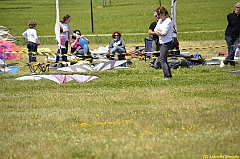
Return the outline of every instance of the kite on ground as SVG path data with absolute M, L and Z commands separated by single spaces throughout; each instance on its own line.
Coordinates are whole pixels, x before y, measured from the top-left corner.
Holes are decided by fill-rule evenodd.
M 0 40 L 0 59 L 9 60 L 16 59 L 20 59 L 20 55 L 22 51 L 22 48 L 18 46 L 12 42 L 4 40 Z
M 72 75 L 62 74 L 54 74 L 44 75 L 40 75 L 34 74 L 36 75 L 28 75 L 20 77 L 19 77 L 13 80 L 36 80 L 47 79 L 55 82 L 59 84 L 62 84 L 73 80 L 79 83 L 85 83 L 95 79 L 99 78 L 98 76 L 88 75 L 70 74 Z
M 10 31 L 11 29 L 4 26 L 0 26 L 0 40 L 4 40 L 8 41 L 13 42 L 13 43 L 17 41 L 16 38 L 15 36 L 14 38 L 14 36 L 10 34 Z
M 82 63 L 78 63 L 67 67 L 63 67 L 56 69 L 59 70 L 69 72 L 81 72 L 96 71 L 100 71 L 112 69 L 117 67 L 118 66 L 125 64 L 129 61 L 127 60 L 110 60 L 108 61 L 102 61 L 99 63 L 95 65 L 97 66 L 92 67 L 87 64 Z

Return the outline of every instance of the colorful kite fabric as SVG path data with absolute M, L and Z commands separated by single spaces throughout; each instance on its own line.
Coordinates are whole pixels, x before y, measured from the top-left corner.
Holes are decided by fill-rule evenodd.
M 100 71 L 112 69 L 117 67 L 118 66 L 125 64 L 125 63 L 129 61 L 127 60 L 111 60 L 107 61 L 103 61 L 97 64 L 95 65 L 97 66 L 91 67 L 87 64 L 81 63 L 80 63 L 66 67 L 59 68 L 56 70 L 59 70 L 69 72 L 81 72 L 96 71 Z
M 79 83 L 85 83 L 95 79 L 99 78 L 98 76 L 88 75 L 84 75 L 74 74 L 70 75 L 62 74 L 52 74 L 48 75 L 28 75 L 17 78 L 14 80 L 34 80 L 47 79 L 55 82 L 59 84 L 62 84 L 73 80 Z
M 22 51 L 22 48 L 18 46 L 12 42 L 4 40 L 0 40 L 0 59 L 8 59 L 6 60 L 20 59 L 20 55 Z

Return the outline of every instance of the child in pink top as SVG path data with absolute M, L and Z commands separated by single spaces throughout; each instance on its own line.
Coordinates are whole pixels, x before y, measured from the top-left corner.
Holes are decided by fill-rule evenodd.
M 66 37 L 63 33 L 63 29 L 64 28 L 60 27 L 60 41 L 61 45 L 59 46 L 58 47 L 58 52 L 56 53 L 67 54 L 67 50 L 65 45 L 67 37 L 66 39 Z M 67 56 L 62 56 L 62 61 L 66 61 L 65 62 L 67 61 Z M 56 58 L 56 62 L 58 62 L 60 57 L 58 55 Z M 60 51 L 61 48 L 61 53 Z

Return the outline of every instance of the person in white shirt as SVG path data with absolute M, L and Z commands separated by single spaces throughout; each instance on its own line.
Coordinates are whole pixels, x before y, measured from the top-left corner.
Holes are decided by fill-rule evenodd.
M 170 51 L 172 47 L 173 24 L 171 19 L 169 16 L 168 12 L 164 7 L 160 6 L 155 10 L 157 13 L 159 19 L 157 24 L 154 30 L 154 32 L 156 32 L 159 37 L 160 51 L 160 55 L 158 58 L 158 59 L 160 63 L 164 74 L 164 78 L 162 79 L 166 80 L 172 78 L 172 76 L 169 64 L 168 65 L 167 58 L 169 53 L 169 49 Z
M 37 52 L 37 48 L 40 43 L 38 39 L 37 32 L 35 29 L 37 25 L 36 21 L 34 20 L 30 20 L 32 21 L 29 21 L 28 25 L 29 29 L 28 29 L 24 32 L 23 32 L 22 36 L 26 38 L 28 41 L 27 45 L 29 58 L 29 63 L 34 62 L 36 62 L 36 57 L 33 57 L 33 52 L 35 53 Z
M 73 33 L 69 24 L 69 23 L 71 19 L 70 14 L 69 16 L 68 14 L 64 16 L 60 22 L 60 27 L 64 28 L 63 29 L 63 33 L 66 37 L 66 42 L 65 44 L 67 54 L 68 52 L 68 47 L 70 39 L 70 35 L 73 35 Z

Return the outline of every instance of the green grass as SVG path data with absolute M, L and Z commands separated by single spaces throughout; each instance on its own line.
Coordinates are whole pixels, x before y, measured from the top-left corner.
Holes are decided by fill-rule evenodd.
M 60 85 L 49 80 L 29 81 L 14 81 L 9 79 L 24 75 L 29 73 L 29 69 L 25 66 L 28 59 L 26 54 L 22 54 L 22 60 L 6 61 L 7 63 L 18 62 L 20 67 L 19 74 L 0 74 L 0 158 L 6 159 L 11 158 L 24 159 L 28 158 L 47 159 L 91 158 L 102 159 L 110 158 L 125 159 L 167 158 L 184 159 L 203 158 L 204 155 L 225 156 L 240 156 L 239 151 L 239 126 L 240 76 L 225 72 L 234 69 L 240 69 L 238 64 L 235 68 L 228 66 L 221 69 L 217 66 L 199 66 L 172 70 L 173 78 L 167 81 L 162 80 L 162 70 L 148 69 L 149 61 L 145 62 L 134 58 L 132 67 L 128 69 L 116 69 L 107 71 L 83 73 L 96 75 L 101 77 L 88 83 L 79 84 L 73 81 Z M 181 48 L 198 47 L 221 46 L 225 44 L 223 36 L 226 25 L 226 14 L 232 12 L 235 1 L 208 1 L 184 0 L 177 3 L 179 39 Z M 101 5 L 101 1 L 93 0 L 95 21 L 95 34 L 110 34 L 113 30 L 118 29 L 124 33 L 146 33 L 148 26 L 152 20 L 153 9 L 158 5 L 158 0 L 154 3 L 148 0 L 130 1 L 112 0 L 112 5 L 104 8 L 96 8 Z M 55 2 L 46 0 L 38 1 L 21 0 L 15 1 L 5 0 L 0 2 L 1 25 L 10 27 L 15 35 L 19 36 L 27 27 L 27 22 L 31 19 L 36 19 L 38 23 L 37 29 L 40 36 L 53 35 L 53 30 L 55 19 Z M 66 12 L 72 16 L 71 25 L 73 29 L 80 28 L 84 34 L 91 34 L 90 14 L 88 1 L 60 1 L 61 18 Z M 127 42 L 128 50 L 134 50 L 133 46 L 143 44 L 143 38 L 149 35 L 124 36 Z M 226 51 L 226 48 L 213 48 L 205 50 L 190 50 L 191 54 L 198 52 L 205 58 L 215 56 L 221 51 Z M 90 37 L 91 42 L 90 48 L 95 49 L 100 45 L 105 46 L 111 37 Z M 57 47 L 53 38 L 40 38 L 43 44 L 39 47 L 47 47 L 54 51 Z M 170 9 L 170 1 L 162 1 L 163 5 Z M 25 47 L 26 42 L 22 41 L 21 46 Z M 57 71 L 50 70 L 50 74 Z M 38 59 L 43 62 L 43 57 Z M 109 13 L 109 17 L 104 16 Z
M 0 153 L 3 158 L 127 158 L 200 158 L 204 155 L 239 155 L 239 128 L 238 119 L 240 114 L 239 103 L 239 82 L 240 76 L 224 72 L 233 69 L 230 65 L 220 70 L 218 66 L 199 66 L 172 70 L 174 78 L 168 81 L 162 81 L 162 70 L 148 69 L 148 62 L 140 61 L 133 59 L 133 67 L 128 69 L 120 69 L 89 73 L 101 77 L 86 84 L 71 82 L 60 85 L 48 80 L 32 81 L 15 81 L 3 79 L 16 77 L 28 72 L 28 67 L 21 67 L 19 75 L 8 75 L 2 76 L 0 108 L 1 129 L 0 142 Z M 238 64 L 235 69 L 240 69 Z
M 82 85 L 71 83 L 61 86 L 54 84 L 49 81 L 27 82 L 17 82 L 14 87 L 6 87 L 5 94 L 8 98 L 3 99 L 4 107 L 2 107 L 3 114 L 1 115 L 3 119 L 2 132 L 2 140 L 4 147 L 2 155 L 8 157 L 16 155 L 19 158 L 29 156 L 29 157 L 46 158 L 50 157 L 63 158 L 73 158 L 77 157 L 82 158 L 111 158 L 113 155 L 116 158 L 146 158 L 150 157 L 157 158 L 161 156 L 167 157 L 172 155 L 175 158 L 199 157 L 204 154 L 216 154 L 221 153 L 228 154 L 237 152 L 238 148 L 238 133 L 237 120 L 239 113 L 238 104 L 239 98 L 236 99 L 236 95 L 240 92 L 235 88 L 239 87 L 239 83 L 227 84 L 222 82 L 230 77 L 228 74 L 217 71 L 214 75 L 208 70 L 211 68 L 203 68 L 196 78 L 192 74 L 196 69 L 183 70 L 181 74 L 186 73 L 186 75 L 178 75 L 174 72 L 176 77 L 172 81 L 166 82 L 154 79 L 154 76 L 160 76 L 160 71 L 136 70 L 120 70 L 100 73 L 100 80 Z M 230 80 L 236 81 L 240 80 L 238 76 L 231 75 Z M 5 85 L 11 85 L 12 81 L 5 81 Z M 136 77 L 130 79 L 129 74 L 133 74 Z M 191 152 L 193 146 L 197 149 Z M 227 150 L 225 145 L 232 148 Z M 203 79 L 198 79 L 200 75 Z M 111 81 L 106 81 L 106 79 L 111 79 Z M 220 75 L 225 77 L 218 78 Z

